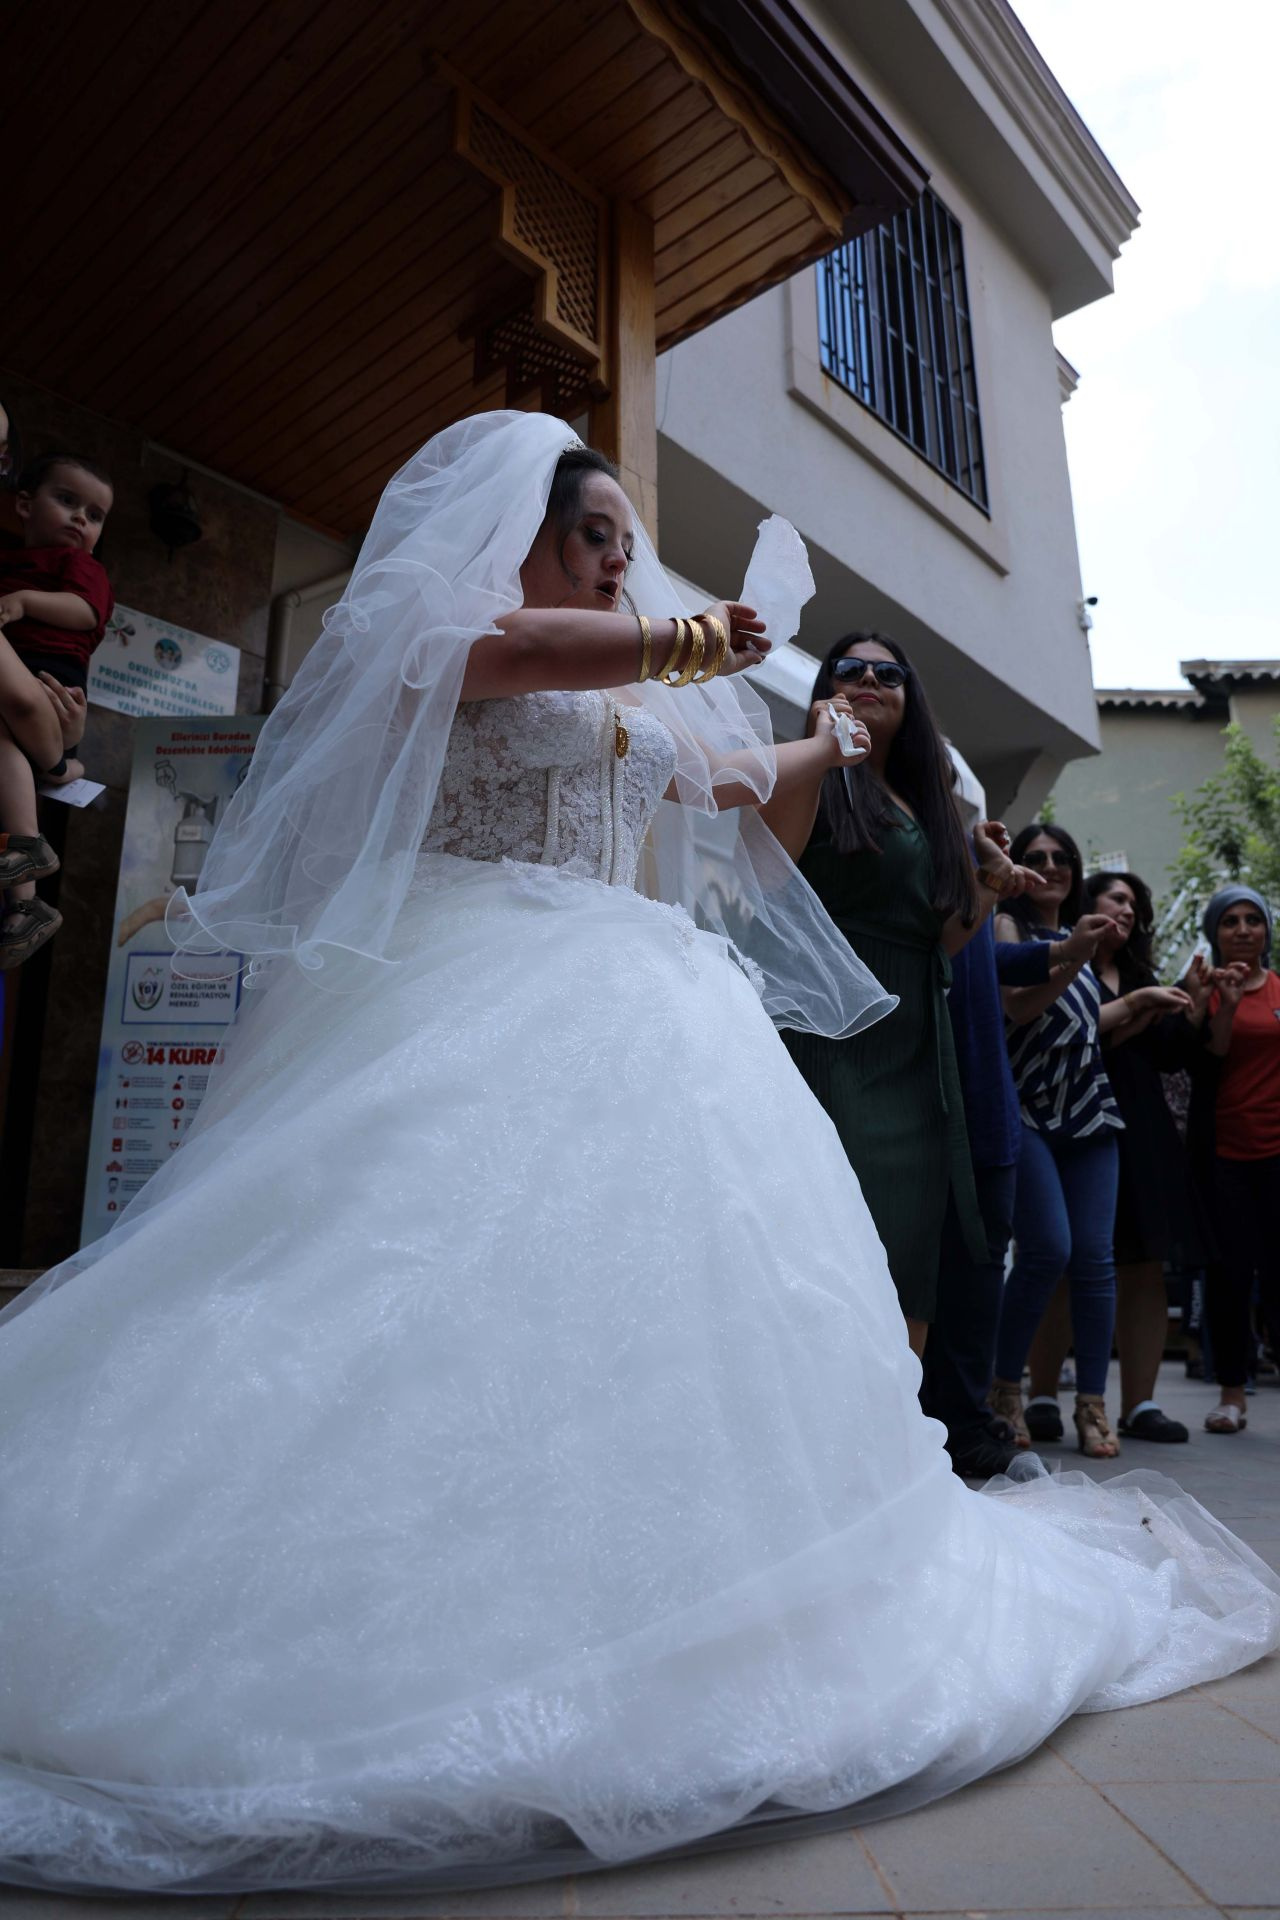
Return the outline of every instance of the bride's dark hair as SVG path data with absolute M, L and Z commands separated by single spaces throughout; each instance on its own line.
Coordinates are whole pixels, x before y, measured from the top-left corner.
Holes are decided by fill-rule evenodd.
M 973 923 L 977 905 L 969 847 L 954 796 L 955 771 L 944 740 L 936 724 L 921 681 L 900 644 L 878 630 L 856 630 L 830 645 L 814 682 L 810 701 L 827 700 L 840 690 L 833 674 L 834 664 L 858 643 L 876 642 L 907 670 L 902 722 L 890 748 L 886 768 L 887 784 L 907 799 L 923 831 L 932 859 L 934 878 L 932 905 L 943 918 L 959 913 L 967 926 Z M 886 790 L 878 779 L 837 767 L 824 776 L 818 816 L 840 853 L 881 852 L 881 836 L 898 825 Z
M 618 469 L 605 455 L 594 449 L 583 446 L 569 448 L 560 455 L 555 468 L 547 501 L 546 520 L 552 523 L 560 533 L 562 547 L 581 511 L 584 482 L 590 473 L 602 474 L 617 483 L 619 479 Z

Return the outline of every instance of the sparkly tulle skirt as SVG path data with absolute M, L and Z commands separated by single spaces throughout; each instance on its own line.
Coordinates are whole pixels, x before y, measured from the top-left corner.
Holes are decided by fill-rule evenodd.
M 1245 1665 L 1277 1645 L 1280 1599 L 1265 1566 L 1168 1480 L 1132 1473 L 1102 1488 L 1075 1474 L 971 1493 L 952 1475 L 939 1428 L 919 1412 L 918 1373 L 875 1231 L 842 1151 L 725 943 L 627 892 L 551 872 L 437 861 L 400 918 L 394 970 L 357 996 L 328 996 L 296 976 L 253 996 L 200 1126 L 108 1239 L 0 1323 L 0 1880 L 66 1888 L 209 1890 L 492 1881 L 630 1860 L 805 1813 L 905 1810 L 1026 1755 L 1068 1714 L 1148 1700 Z

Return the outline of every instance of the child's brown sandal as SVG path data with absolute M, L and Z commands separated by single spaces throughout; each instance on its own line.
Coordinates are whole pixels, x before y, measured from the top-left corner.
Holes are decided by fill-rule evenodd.
M 0 831 L 0 890 L 5 890 L 20 883 L 44 878 L 58 871 L 60 864 L 59 857 L 43 835 L 21 836 Z
M 11 902 L 0 918 L 0 971 L 7 971 L 20 966 L 56 934 L 64 921 L 60 912 L 38 896 L 29 899 Z

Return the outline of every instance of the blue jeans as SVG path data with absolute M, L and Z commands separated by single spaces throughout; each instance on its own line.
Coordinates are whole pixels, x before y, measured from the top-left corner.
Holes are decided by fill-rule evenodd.
M 1069 1278 L 1078 1392 L 1089 1394 L 1104 1393 L 1112 1346 L 1116 1296 L 1113 1239 L 1118 1177 L 1118 1150 L 1114 1130 L 1080 1140 L 1061 1139 L 1024 1126 L 1018 1167 L 1013 1223 L 1016 1254 L 1002 1304 L 995 1374 L 1002 1380 L 1019 1382 L 1038 1324 L 1064 1270 Z

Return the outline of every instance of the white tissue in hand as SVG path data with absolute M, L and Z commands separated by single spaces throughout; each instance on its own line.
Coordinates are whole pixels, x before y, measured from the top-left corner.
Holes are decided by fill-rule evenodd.
M 765 622 L 767 636 L 776 648 L 792 639 L 799 629 L 801 610 L 816 590 L 805 546 L 792 524 L 775 514 L 761 523 L 740 598 L 743 604 L 754 608 Z

